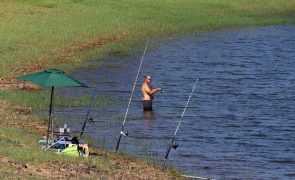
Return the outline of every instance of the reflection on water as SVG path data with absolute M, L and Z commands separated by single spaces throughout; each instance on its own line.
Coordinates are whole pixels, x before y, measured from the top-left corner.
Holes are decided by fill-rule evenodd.
M 151 121 L 153 119 L 154 113 L 153 111 L 143 111 L 144 119 L 148 121 Z
M 129 131 L 129 136 L 122 138 L 120 149 L 132 155 L 149 157 L 159 162 L 163 160 L 195 79 L 199 77 L 199 81 L 185 114 L 176 139 L 179 145 L 178 150 L 171 150 L 168 163 L 178 167 L 188 174 L 223 179 L 294 179 L 295 159 L 295 70 L 295 26 L 272 26 L 232 30 L 225 30 L 192 36 L 174 42 L 159 42 L 160 48 L 146 54 L 142 67 L 142 71 L 139 77 L 143 77 L 148 72 L 152 72 L 154 85 L 165 87 L 165 93 L 157 94 L 153 104 L 154 112 L 142 112 L 140 88 L 140 83 L 137 84 L 127 119 L 125 129 Z M 94 142 L 103 143 L 105 148 L 114 150 L 120 130 L 141 55 L 137 57 L 113 58 L 108 60 L 107 65 L 100 69 L 101 75 L 99 82 L 99 94 L 120 103 L 107 106 L 95 107 L 92 113 L 96 124 L 88 124 L 85 132 Z M 60 110 L 60 124 L 66 123 L 80 128 L 85 116 L 85 108 L 76 109 L 68 108 Z M 95 87 L 97 69 L 86 69 L 75 72 L 74 77 Z M 69 95 L 85 93 L 78 90 L 74 92 L 65 88 L 59 95 Z
M 152 122 L 154 117 L 154 112 L 152 111 L 143 111 L 143 115 L 145 120 L 145 124 L 147 127 L 151 127 Z

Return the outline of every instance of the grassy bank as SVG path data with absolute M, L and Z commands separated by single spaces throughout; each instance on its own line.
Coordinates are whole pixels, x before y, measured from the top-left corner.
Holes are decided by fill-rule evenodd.
M 0 36 L 1 47 L 0 45 L 1 68 L 0 77 L 14 76 L 19 73 L 57 64 L 63 65 L 82 62 L 85 60 L 98 57 L 104 54 L 107 49 L 99 48 L 104 44 L 108 44 L 113 42 L 113 51 L 132 51 L 134 44 L 148 37 L 154 38 L 201 31 L 227 27 L 273 24 L 294 23 L 294 14 L 295 0 L 216 0 L 177 0 L 173 1 L 163 0 L 158 1 L 152 0 L 122 0 L 118 1 L 112 0 L 105 1 L 87 0 L 83 1 L 71 0 L 62 1 L 56 0 L 31 0 L 25 1 L 18 0 L 14 1 L 0 1 L 0 13 L 1 21 Z M 121 41 L 115 45 L 114 41 Z
M 89 159 L 71 158 L 58 156 L 53 153 L 45 153 L 37 146 L 36 142 L 45 130 L 46 118 L 36 116 L 31 113 L 38 109 L 48 107 L 48 94 L 38 90 L 20 91 L 15 89 L 28 89 L 23 86 L 19 86 L 19 82 L 15 81 L 15 76 L 51 67 L 56 67 L 67 70 L 87 66 L 86 60 L 99 59 L 107 54 L 124 55 L 137 51 L 136 46 L 147 38 L 154 39 L 166 37 L 177 37 L 192 33 L 195 33 L 222 28 L 278 24 L 295 24 L 295 0 L 168 0 L 62 0 L 17 0 L 11 1 L 5 0 L 0 2 L 0 19 L 1 23 L 0 30 L 0 87 L 0 144 L 1 148 L 0 153 L 0 177 L 13 177 L 17 178 L 34 176 L 46 177 L 59 171 L 54 177 L 76 176 L 74 172 L 63 172 L 58 168 L 70 167 L 76 171 L 82 173 L 87 177 L 99 176 L 132 177 L 126 174 L 124 164 L 128 167 L 126 172 L 137 177 L 142 175 L 153 177 L 161 176 L 165 179 L 172 177 L 150 165 L 144 164 L 132 159 L 123 159 L 119 156 L 105 152 L 96 152 L 97 157 Z M 82 106 L 88 104 L 84 100 L 90 97 L 79 97 L 75 102 L 71 101 L 72 106 Z M 69 101 L 65 98 L 56 103 L 61 106 Z M 100 103 L 103 97 L 96 100 Z

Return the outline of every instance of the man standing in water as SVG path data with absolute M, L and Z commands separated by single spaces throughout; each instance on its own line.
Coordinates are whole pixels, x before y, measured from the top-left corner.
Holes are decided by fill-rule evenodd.
M 160 91 L 163 89 L 159 88 L 152 88 L 150 84 L 151 84 L 152 79 L 151 75 L 146 75 L 143 83 L 141 88 L 142 94 L 142 102 L 143 110 L 146 111 L 152 111 L 152 101 L 155 93 Z

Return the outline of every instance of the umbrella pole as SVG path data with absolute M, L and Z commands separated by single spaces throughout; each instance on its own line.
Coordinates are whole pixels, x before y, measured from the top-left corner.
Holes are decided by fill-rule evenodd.
M 52 86 L 51 93 L 50 106 L 49 111 L 49 115 L 48 126 L 46 140 L 46 145 L 48 148 L 48 143 L 49 137 L 50 125 L 52 130 L 52 110 L 53 98 L 54 90 L 54 86 Z

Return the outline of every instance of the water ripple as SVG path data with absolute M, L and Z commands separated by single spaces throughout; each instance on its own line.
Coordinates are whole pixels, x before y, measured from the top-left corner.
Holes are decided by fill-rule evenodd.
M 129 111 L 126 127 L 130 134 L 130 138 L 123 138 L 121 146 L 128 153 L 137 156 L 149 156 L 158 161 L 163 159 L 170 140 L 174 133 L 194 81 L 198 77 L 199 81 L 184 117 L 176 139 L 179 144 L 178 150 L 171 150 L 168 163 L 179 167 L 188 174 L 223 179 L 290 179 L 295 177 L 294 171 L 295 167 L 295 111 L 295 49 L 294 26 L 270 26 L 266 27 L 224 30 L 192 36 L 175 41 L 165 41 L 155 42 L 159 49 L 147 52 L 141 70 L 139 82 L 146 73 L 151 72 L 153 76 L 153 86 L 163 86 L 166 92 L 155 96 L 154 106 L 155 112 L 147 114 L 142 112 L 140 98 L 140 82 L 137 85 Z M 105 107 L 96 107 L 92 115 L 96 118 L 95 125 L 87 125 L 88 136 L 104 147 L 114 151 L 116 139 L 120 130 L 141 55 L 134 57 L 112 58 L 99 70 L 102 76 L 99 82 L 98 93 L 120 101 L 120 103 Z M 73 120 L 78 126 L 83 122 L 85 110 L 69 108 L 61 110 L 60 115 L 64 115 L 68 112 L 66 118 L 59 123 L 73 124 Z M 94 87 L 97 69 L 76 71 L 73 75 Z M 69 95 L 82 92 L 73 92 L 65 88 L 59 95 Z

